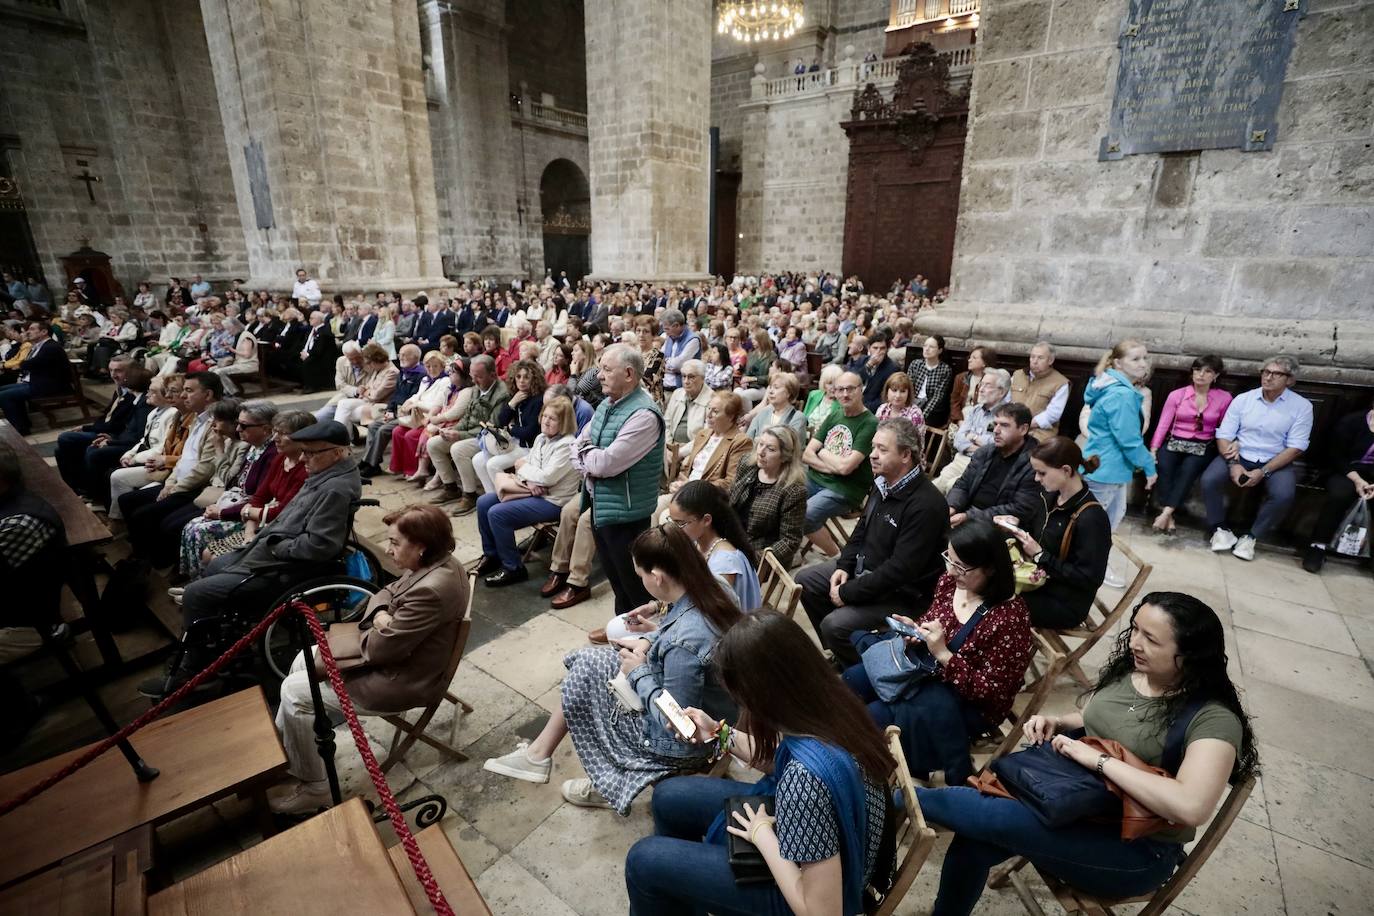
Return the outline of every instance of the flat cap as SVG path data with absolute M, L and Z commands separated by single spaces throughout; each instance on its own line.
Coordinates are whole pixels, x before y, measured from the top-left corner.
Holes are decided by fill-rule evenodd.
M 290 438 L 297 442 L 323 442 L 339 446 L 347 446 L 351 444 L 347 431 L 341 423 L 333 420 L 326 420 L 308 426 L 291 434 Z

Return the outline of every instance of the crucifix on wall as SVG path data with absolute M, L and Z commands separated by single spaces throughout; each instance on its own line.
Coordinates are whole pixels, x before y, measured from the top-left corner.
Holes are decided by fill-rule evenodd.
M 96 200 L 94 193 L 94 184 L 102 181 L 101 176 L 93 175 L 90 171 L 88 161 L 78 159 L 75 163 L 83 169 L 81 174 L 71 176 L 73 179 L 85 182 L 90 202 L 95 204 Z

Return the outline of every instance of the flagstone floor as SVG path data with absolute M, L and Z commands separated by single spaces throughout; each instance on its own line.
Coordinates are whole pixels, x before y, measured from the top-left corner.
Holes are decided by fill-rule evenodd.
M 1171 913 L 1313 916 L 1374 913 L 1374 675 L 1374 580 L 1367 570 L 1333 562 L 1320 577 L 1303 572 L 1294 556 L 1262 549 L 1253 563 L 1210 553 L 1197 531 L 1163 539 L 1129 518 L 1121 532 L 1136 552 L 1155 567 L 1145 590 L 1184 590 L 1209 602 L 1225 624 L 1231 668 L 1260 739 L 1263 774 L 1259 786 L 1218 852 L 1172 908 Z M 439 792 L 450 804 L 444 826 L 497 916 L 599 916 L 626 911 L 622 866 L 627 847 L 651 830 L 646 792 L 628 818 L 563 803 L 558 786 L 563 779 L 583 775 L 569 741 L 557 754 L 552 782 L 541 787 L 483 772 L 481 761 L 535 735 L 558 702 L 563 656 L 612 614 L 609 587 L 597 579 L 592 600 L 565 611 L 552 611 L 537 594 L 547 554 L 531 566 L 532 581 L 497 592 L 478 587 L 471 641 L 453 687 L 475 710 L 454 722 L 448 709 L 438 727 L 450 729 L 471 760 L 455 765 L 421 744 L 391 774 L 391 785 L 404 799 Z M 177 879 L 260 840 L 245 808 L 227 802 L 167 826 L 160 833 Z M 68 702 L 52 712 L 19 749 L 0 758 L 1 771 L 96 738 L 81 705 Z M 898 913 L 928 913 L 947 836 L 943 838 Z M 131 693 L 142 672 L 108 685 L 103 693 L 123 721 L 145 708 Z M 346 729 L 340 729 L 341 769 L 348 790 L 372 793 Z M 390 508 L 407 502 L 415 490 L 390 478 L 380 478 L 371 491 Z M 1022 912 L 1011 892 L 988 892 L 975 912 L 992 916 Z M 454 521 L 460 559 L 480 554 L 474 516 Z M 382 509 L 361 512 L 357 524 L 364 535 L 380 535 Z M 1078 692 L 1066 682 L 1054 692 L 1050 711 L 1070 709 Z M 389 726 L 369 719 L 374 745 L 389 738 Z M 141 629 L 120 640 L 154 642 L 165 636 Z M 1089 657 L 1089 674 L 1106 655 L 1105 641 Z M 280 398 L 310 407 L 322 399 Z M 1120 593 L 1104 588 L 1103 598 L 1112 602 Z

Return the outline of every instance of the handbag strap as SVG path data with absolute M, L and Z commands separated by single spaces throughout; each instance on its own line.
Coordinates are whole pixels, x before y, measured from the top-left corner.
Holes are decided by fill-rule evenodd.
M 1072 514 L 1066 526 L 1060 547 L 1060 561 L 1066 561 L 1070 544 L 1072 533 L 1079 515 L 1090 506 L 1101 506 L 1096 500 L 1088 499 L 1081 504 Z
M 952 639 L 945 644 L 951 653 L 957 653 L 972 631 L 985 615 L 987 608 L 986 601 L 977 608 L 972 616 L 962 626 Z
M 1176 775 L 1183 759 L 1185 749 L 1184 742 L 1187 729 L 1206 701 L 1202 698 L 1197 698 L 1186 705 L 1172 722 L 1167 732 L 1161 762 L 1161 767 L 1171 774 Z

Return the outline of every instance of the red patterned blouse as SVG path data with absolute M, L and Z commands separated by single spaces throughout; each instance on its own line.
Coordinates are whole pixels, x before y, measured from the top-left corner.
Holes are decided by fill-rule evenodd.
M 972 704 L 991 722 L 1001 722 L 1011 709 L 1014 698 L 1023 686 L 1025 674 L 1033 653 L 1033 641 L 1027 606 L 1018 595 L 990 609 L 946 665 L 941 666 L 940 675 L 964 699 Z M 952 577 L 945 573 L 938 581 L 930 608 L 920 619 L 922 623 L 937 620 L 943 625 L 947 640 L 952 639 L 962 626 L 954 613 L 953 598 L 956 586 Z

